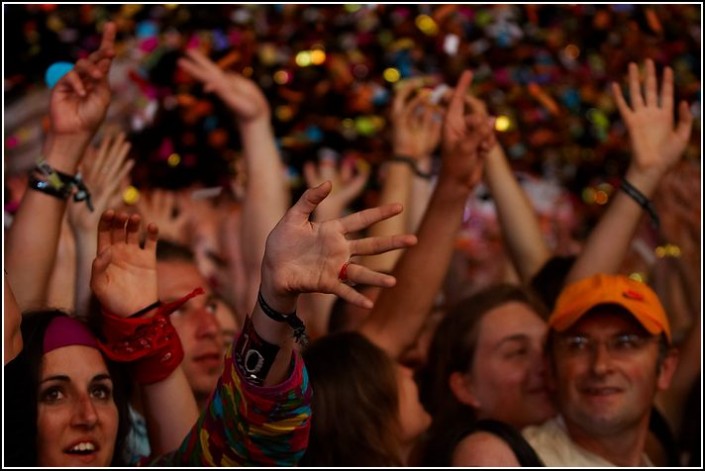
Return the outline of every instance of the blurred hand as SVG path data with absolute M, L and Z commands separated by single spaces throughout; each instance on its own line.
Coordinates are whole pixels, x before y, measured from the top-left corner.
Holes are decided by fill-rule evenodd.
M 657 93 L 657 79 L 653 60 L 647 60 L 643 94 L 638 69 L 635 63 L 629 63 L 629 88 L 631 107 L 626 101 L 619 86 L 613 82 L 612 89 L 617 106 L 629 132 L 633 154 L 633 165 L 641 172 L 656 173 L 660 176 L 679 161 L 688 142 L 692 127 L 692 117 L 687 103 L 683 100 L 679 106 L 679 121 L 674 129 L 674 107 L 673 72 L 670 67 L 666 67 L 663 74 L 660 97 Z
M 308 187 L 315 187 L 327 181 L 332 181 L 332 189 L 330 194 L 316 209 L 317 221 L 323 221 L 340 217 L 348 206 L 362 193 L 370 174 L 370 167 L 366 162 L 356 159 L 344 159 L 340 164 L 331 159 L 325 158 L 320 160 L 317 166 L 312 162 L 305 162 L 304 167 L 304 174 Z
M 92 135 L 105 118 L 111 97 L 111 93 L 108 81 L 108 75 L 114 54 L 114 45 L 117 26 L 113 23 L 106 23 L 104 29 L 100 48 L 87 57 L 76 62 L 74 68 L 61 78 L 53 88 L 50 100 L 50 120 L 52 132 L 57 135 L 68 134 L 81 134 Z
M 126 317 L 158 300 L 156 261 L 156 249 L 158 230 L 157 225 L 149 224 L 147 228 L 147 237 L 143 248 L 140 247 L 139 234 L 141 223 L 141 217 L 135 213 L 129 217 L 127 213 L 108 210 L 101 215 L 98 231 L 98 243 L 97 254 L 92 267 L 91 288 L 103 307 L 116 316 Z
M 106 209 L 119 207 L 121 200 L 120 190 L 125 186 L 127 176 L 135 163 L 131 160 L 126 160 L 131 144 L 125 140 L 124 132 L 114 136 L 108 135 L 104 136 L 98 149 L 89 147 L 79 169 L 86 185 L 91 193 L 91 199 L 95 210 L 91 212 L 85 204 L 69 204 L 68 209 L 69 221 L 74 233 L 78 237 L 88 235 L 93 237 L 102 214 Z
M 203 84 L 205 92 L 212 92 L 225 102 L 236 115 L 239 122 L 244 123 L 252 122 L 259 119 L 269 119 L 270 113 L 269 105 L 263 93 L 255 83 L 239 74 L 231 72 L 226 72 L 201 52 L 195 49 L 191 49 L 186 52 L 186 56 L 178 61 L 179 66 L 197 80 Z
M 352 256 L 377 254 L 400 248 L 408 247 L 417 243 L 414 235 L 399 235 L 384 237 L 373 237 L 356 240 L 347 240 L 346 234 L 361 230 L 375 223 L 401 213 L 401 204 L 392 204 L 365 210 L 345 217 L 320 223 L 310 221 L 310 216 L 317 206 L 327 197 L 331 190 L 330 181 L 317 187 L 307 190 L 295 205 L 289 209 L 272 231 L 267 239 L 265 255 L 262 267 L 262 291 L 267 300 L 292 298 L 301 293 L 312 292 L 335 294 L 353 304 L 366 308 L 372 308 L 371 301 L 338 278 L 341 268 Z M 392 286 L 395 282 L 394 277 L 370 269 L 355 263 L 349 263 L 346 276 L 350 282 L 385 287 Z

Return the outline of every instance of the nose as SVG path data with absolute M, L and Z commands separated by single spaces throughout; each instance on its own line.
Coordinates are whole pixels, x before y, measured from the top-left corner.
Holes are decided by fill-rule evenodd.
M 215 314 L 209 311 L 206 307 L 203 307 L 198 310 L 198 324 L 197 335 L 198 337 L 215 338 L 220 338 L 220 325 L 216 318 Z
M 592 358 L 592 369 L 594 373 L 599 376 L 602 376 L 611 371 L 612 363 L 612 359 L 607 346 L 604 342 L 599 342 L 594 347 Z
M 98 415 L 92 400 L 91 399 L 88 394 L 83 394 L 75 401 L 73 414 L 72 417 L 72 425 L 78 427 L 93 428 L 96 424 L 98 420 Z

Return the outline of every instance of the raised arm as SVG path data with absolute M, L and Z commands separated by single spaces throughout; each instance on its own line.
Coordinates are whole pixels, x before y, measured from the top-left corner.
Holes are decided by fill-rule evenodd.
M 108 75 L 114 54 L 115 24 L 106 22 L 100 48 L 89 56 L 76 62 L 74 68 L 58 81 L 51 93 L 49 114 L 50 128 L 44 150 L 44 161 L 54 170 L 71 176 L 75 175 L 80 161 L 95 132 L 104 119 L 111 99 Z M 58 197 L 34 189 L 25 193 L 6 240 L 6 266 L 13 275 L 12 286 L 21 310 L 43 306 L 46 300 L 47 288 L 56 250 L 68 192 Z M 35 170 L 35 175 L 40 180 L 56 182 L 58 175 L 49 176 Z M 67 188 L 59 182 L 58 187 Z
M 390 286 L 395 282 L 392 276 L 376 272 L 356 264 L 348 264 L 346 279 L 340 279 L 341 268 L 355 255 L 367 255 L 407 247 L 417 240 L 412 234 L 348 240 L 346 234 L 358 231 L 401 212 L 401 205 L 391 205 L 370 209 L 344 217 L 319 223 L 311 221 L 311 214 L 332 189 L 329 181 L 317 187 L 307 190 L 295 205 L 286 212 L 267 238 L 258 301 L 239 338 L 226 356 L 225 371 L 205 411 L 177 452 L 156 464 L 288 466 L 296 465 L 306 449 L 310 419 L 311 390 L 301 358 L 293 350 L 292 323 L 300 293 L 319 292 L 338 295 L 353 303 L 369 308 L 372 303 L 346 283 L 362 283 L 380 286 Z
M 389 353 L 392 358 L 397 358 L 413 342 L 431 310 L 449 265 L 454 246 L 454 241 L 462 222 L 463 211 L 468 197 L 481 177 L 483 154 L 494 144 L 491 127 L 486 118 L 466 114 L 464 97 L 472 81 L 472 74 L 467 70 L 461 77 L 452 96 L 443 125 L 442 138 L 442 166 L 436 187 L 418 233 L 419 244 L 403 254 L 393 272 L 397 279 L 397 284 L 392 288 L 382 291 L 371 314 L 362 325 L 360 331 L 377 345 Z
M 81 166 L 81 172 L 87 186 L 92 192 L 93 212 L 85 205 L 72 204 L 68 210 L 68 218 L 76 243 L 75 250 L 76 276 L 74 290 L 74 307 L 77 316 L 85 318 L 88 316 L 88 307 L 91 293 L 90 289 L 91 267 L 97 251 L 97 234 L 100 218 L 105 209 L 117 207 L 121 203 L 120 189 L 134 162 L 126 159 L 131 144 L 125 140 L 125 135 L 121 133 L 115 136 L 105 135 L 98 149 L 90 149 Z
M 412 201 L 411 192 L 416 175 L 414 169 L 420 169 L 420 162 L 429 156 L 437 146 L 440 138 L 440 123 L 434 117 L 434 107 L 430 104 L 428 94 L 422 92 L 414 93 L 420 84 L 418 80 L 411 80 L 400 87 L 395 95 L 390 114 L 392 129 L 392 138 L 393 156 L 383 164 L 383 184 L 380 196 L 380 204 L 399 202 L 406 206 Z M 409 227 L 409 215 L 406 212 L 370 228 L 370 235 L 381 236 L 407 231 Z M 364 258 L 361 263 L 375 270 L 391 272 L 399 259 L 401 252 L 391 252 L 381 256 Z
M 150 224 L 147 229 L 147 236 L 143 249 L 139 245 L 141 218 L 137 213 L 129 216 L 125 213 L 107 209 L 100 218 L 97 237 L 97 254 L 92 266 L 91 288 L 99 301 L 103 310 L 103 329 L 108 338 L 108 345 L 115 345 L 124 340 L 129 341 L 132 335 L 148 339 L 156 353 L 158 334 L 165 331 L 159 322 L 150 323 L 157 310 L 151 309 L 141 315 L 134 315 L 157 301 L 156 249 L 158 230 L 156 225 Z M 149 356 L 138 358 L 113 358 L 119 361 L 129 362 L 137 383 L 140 385 L 152 452 L 158 454 L 173 450 L 180 444 L 198 417 L 196 402 L 179 362 L 174 364 L 172 357 L 177 357 L 181 347 L 166 343 L 162 347 L 169 350 L 164 356 L 165 362 L 152 362 L 148 367 Z M 170 333 L 173 342 L 178 342 L 176 331 Z M 154 377 L 160 368 L 165 369 L 163 375 Z M 117 329 L 126 334 L 118 339 Z M 144 375 L 146 369 L 151 377 L 147 380 Z M 150 337 L 150 331 L 158 333 Z M 108 351 L 118 351 L 109 347 Z
M 484 178 L 491 192 L 495 205 L 504 240 L 513 264 L 523 283 L 528 284 L 531 279 L 548 260 L 551 253 L 542 235 L 538 219 L 536 213 L 524 191 L 516 179 L 501 145 L 497 143 L 489 152 L 485 160 Z M 486 105 L 480 100 L 469 95 L 466 99 L 470 106 L 478 113 L 487 116 Z
M 692 125 L 692 118 L 687 102 L 681 102 L 679 106 L 679 119 L 674 128 L 674 107 L 673 72 L 669 66 L 665 68 L 659 95 L 655 67 L 652 60 L 647 60 L 643 94 L 637 66 L 634 62 L 629 64 L 629 87 L 631 107 L 626 101 L 619 86 L 613 82 L 612 88 L 618 108 L 628 130 L 631 143 L 632 159 L 624 179 L 647 199 L 651 198 L 664 174 L 679 161 L 690 137 Z M 624 191 L 616 191 L 612 203 L 588 238 L 583 249 L 565 281 L 570 282 L 598 273 L 615 273 L 622 262 L 644 210 L 635 200 Z
M 242 241 L 244 262 L 246 268 L 248 285 L 246 306 L 252 305 L 256 298 L 260 280 L 260 267 L 265 247 L 266 237 L 290 205 L 290 197 L 283 167 L 276 145 L 270 121 L 270 108 L 263 93 L 255 83 L 239 74 L 226 72 L 199 51 L 191 48 L 179 62 L 180 66 L 203 84 L 206 91 L 214 92 L 234 113 L 242 141 L 248 182 L 243 207 Z
M 322 157 L 317 166 L 312 162 L 307 162 L 304 167 L 304 174 L 308 187 L 315 187 L 327 181 L 331 181 L 332 185 L 331 193 L 317 208 L 314 214 L 314 219 L 320 222 L 340 218 L 353 200 L 359 196 L 363 190 L 369 176 L 369 166 L 365 161 L 350 159 L 346 159 L 339 163 L 330 158 Z M 328 327 L 331 309 L 335 301 L 335 296 L 318 293 L 307 293 L 302 296 L 300 302 L 302 306 L 303 319 L 307 324 L 310 337 L 314 339 L 324 335 L 328 332 Z
M 6 273 L 3 278 L 4 282 L 3 335 L 4 333 L 4 364 L 6 364 L 17 356 L 21 352 L 23 344 L 21 332 L 20 328 L 22 315 L 8 280 L 8 276 Z

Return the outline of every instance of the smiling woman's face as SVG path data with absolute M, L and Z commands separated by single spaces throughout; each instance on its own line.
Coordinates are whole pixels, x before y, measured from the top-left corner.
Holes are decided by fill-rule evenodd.
M 53 350 L 43 355 L 38 389 L 37 420 L 38 434 L 37 438 L 38 466 L 60 466 L 67 467 L 90 466 L 109 466 L 113 457 L 118 427 L 118 410 L 113 398 L 113 383 L 101 353 L 92 347 L 73 345 Z

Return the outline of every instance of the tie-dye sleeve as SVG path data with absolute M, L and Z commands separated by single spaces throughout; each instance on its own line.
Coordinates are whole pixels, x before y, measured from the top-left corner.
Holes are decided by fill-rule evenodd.
M 311 409 L 310 405 L 312 393 L 303 361 L 297 352 L 293 356 L 293 373 L 285 382 L 273 387 L 256 386 L 247 382 L 234 361 L 231 348 L 225 358 L 225 370 L 208 405 L 179 448 L 174 452 L 152 461 L 149 465 L 198 466 L 295 466 L 303 455 L 308 443 Z

